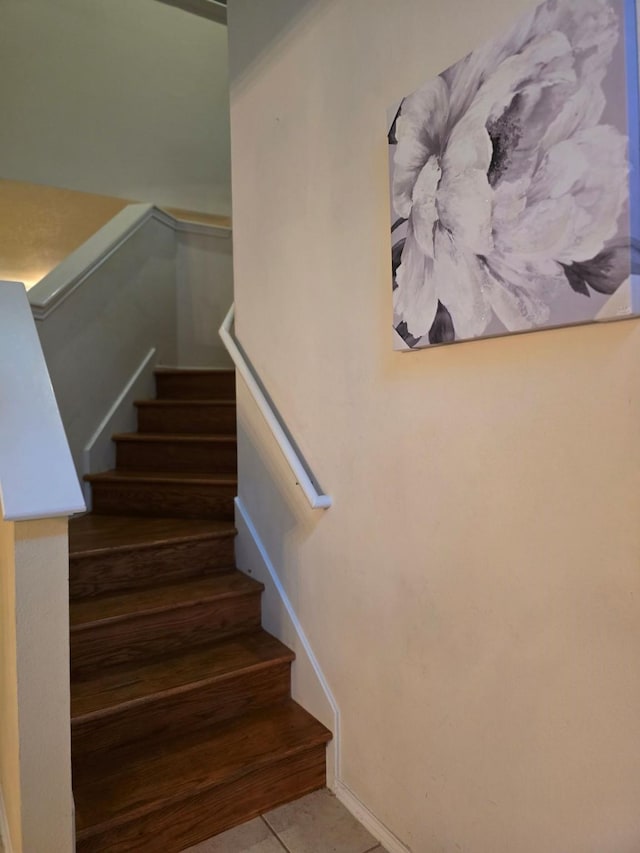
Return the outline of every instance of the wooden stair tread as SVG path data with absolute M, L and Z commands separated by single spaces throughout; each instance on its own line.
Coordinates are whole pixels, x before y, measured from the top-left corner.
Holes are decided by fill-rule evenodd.
M 331 732 L 290 699 L 283 704 L 247 714 L 236 719 L 161 742 L 153 739 L 92 756 L 86 763 L 79 762 L 74 771 L 74 786 L 78 840 L 140 817 L 214 787 L 232 782 L 260 768 L 321 744 L 326 744 L 331 737 Z
M 69 558 L 76 558 L 104 553 L 137 549 L 165 544 L 173 544 L 192 541 L 225 538 L 237 534 L 233 524 L 225 521 L 175 518 L 149 517 L 111 516 L 88 513 L 72 519 L 69 524 Z
M 179 377 L 186 376 L 192 376 L 221 375 L 225 374 L 229 376 L 235 375 L 235 368 L 226 368 L 194 367 L 188 368 L 169 366 L 157 366 L 154 370 L 154 375 L 175 375 Z
M 154 661 L 121 664 L 91 673 L 85 680 L 74 680 L 71 693 L 72 722 L 89 716 L 98 717 L 117 707 L 137 703 L 157 694 L 178 691 L 182 688 L 206 681 L 211 682 L 236 674 L 261 668 L 277 662 L 292 661 L 295 656 L 293 652 L 268 633 L 261 630 L 224 639 L 214 643 Z
M 128 482 L 134 483 L 177 484 L 230 485 L 237 485 L 237 479 L 236 475 L 197 475 L 181 472 L 150 472 L 126 471 L 116 469 L 98 474 L 86 474 L 83 479 L 89 483 Z
M 183 582 L 164 584 L 153 587 L 121 591 L 73 601 L 70 604 L 70 622 L 72 631 L 83 627 L 126 617 L 172 609 L 181 606 L 261 592 L 264 588 L 262 584 L 236 570 L 187 579 Z
M 232 442 L 235 444 L 237 438 L 235 434 L 220 434 L 162 433 L 121 433 L 112 435 L 112 440 L 117 441 L 126 441 L 144 443 L 164 443 L 171 442 L 188 444 L 199 443 L 206 443 L 215 444 Z
M 162 409 L 169 408 L 177 408 L 186 406 L 198 408 L 199 407 L 211 407 L 215 406 L 235 408 L 237 401 L 222 398 L 220 399 L 158 399 L 140 400 L 134 401 L 134 406 L 142 408 L 158 408 Z

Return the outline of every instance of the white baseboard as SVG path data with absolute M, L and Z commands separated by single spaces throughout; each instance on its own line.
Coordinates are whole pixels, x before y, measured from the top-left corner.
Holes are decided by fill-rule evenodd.
M 337 779 L 332 790 L 336 797 L 355 818 L 375 837 L 388 853 L 411 853 L 410 849 L 405 845 L 376 817 L 342 781 Z
M 273 625 L 266 625 L 280 640 L 293 647 L 296 654 L 296 665 L 306 667 L 313 672 L 318 688 L 322 692 L 333 717 L 333 726 L 327 723 L 333 732 L 333 740 L 328 744 L 327 759 L 327 785 L 350 813 L 391 853 L 412 853 L 409 849 L 365 806 L 341 779 L 341 761 L 340 710 L 291 602 L 253 522 L 241 499 L 236 497 L 237 557 L 239 568 L 248 572 L 266 585 L 265 597 L 277 596 L 279 603 L 279 614 Z M 319 716 L 314 707 L 307 707 L 315 716 Z
M 332 732 L 333 736 L 327 747 L 327 781 L 330 788 L 339 772 L 340 738 L 340 716 L 338 707 L 327 681 L 264 545 L 241 499 L 237 497 L 235 501 L 238 536 L 236 540 L 236 562 L 240 568 L 266 585 L 263 597 L 263 623 L 266 629 L 291 648 L 297 654 L 293 672 L 293 698 L 303 704 L 310 713 L 326 725 Z M 297 684 L 303 684 L 302 695 L 297 694 Z
M 4 853 L 13 853 L 13 849 L 10 835 L 8 822 L 2 789 L 0 787 L 0 846 L 4 846 Z
M 92 473 L 107 470 L 115 467 L 115 450 L 111 438 L 114 433 L 134 431 L 136 417 L 133 405 L 134 400 L 153 396 L 153 373 L 155 366 L 156 347 L 153 347 L 147 354 L 133 373 L 107 412 L 83 451 L 83 474 Z M 87 509 L 91 508 L 91 493 L 90 484 L 86 483 L 84 486 Z

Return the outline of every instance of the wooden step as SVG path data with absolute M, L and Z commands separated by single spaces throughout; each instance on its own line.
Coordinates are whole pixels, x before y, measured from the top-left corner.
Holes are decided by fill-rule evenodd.
M 116 444 L 116 468 L 121 471 L 137 471 L 235 474 L 237 467 L 237 448 L 235 435 L 191 435 L 147 434 L 114 434 L 113 439 Z
M 226 434 L 236 434 L 236 415 L 235 400 L 148 400 L 136 402 L 139 433 Z
M 92 484 L 93 513 L 191 518 L 208 518 L 232 521 L 234 516 L 233 501 L 237 493 L 237 478 L 230 475 L 209 475 L 201 476 L 164 473 L 148 473 L 111 471 L 101 474 L 86 475 L 84 479 Z
M 74 786 L 77 822 L 77 853 L 174 853 L 325 784 L 325 747 L 331 733 L 290 699 L 283 704 L 242 716 L 232 721 L 163 741 L 152 738 L 135 746 L 111 750 L 74 765 Z
M 158 368 L 155 372 L 157 399 L 188 400 L 235 400 L 235 369 L 196 369 Z
M 71 687 L 73 756 L 126 744 L 152 735 L 163 739 L 284 701 L 290 694 L 290 666 L 295 654 L 263 630 L 259 630 L 150 662 L 126 664 L 90 672 L 84 680 L 75 680 Z
M 234 542 L 236 530 L 230 522 L 208 520 L 98 515 L 91 513 L 69 520 L 70 573 L 70 594 L 72 599 L 124 589 L 128 589 L 192 577 L 206 572 L 232 568 L 234 564 Z
M 70 644 L 72 672 L 79 673 L 95 666 L 103 667 L 160 656 L 211 642 L 218 638 L 257 628 L 260 624 L 260 596 L 264 586 L 238 571 L 232 571 L 194 578 L 181 582 L 81 599 L 70 603 Z

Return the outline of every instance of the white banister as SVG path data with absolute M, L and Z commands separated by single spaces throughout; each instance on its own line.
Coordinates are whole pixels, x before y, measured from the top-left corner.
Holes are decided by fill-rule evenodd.
M 282 452 L 297 481 L 313 509 L 328 509 L 332 504 L 332 498 L 328 495 L 319 492 L 315 486 L 298 452 L 293 446 L 272 407 L 259 385 L 248 363 L 233 337 L 231 330 L 234 320 L 235 310 L 232 304 L 219 331 L 220 336 L 230 356 L 248 388 Z
M 81 491 L 24 285 L 16 282 L 0 282 L 0 509 L 4 519 L 14 521 L 67 516 L 85 509 Z

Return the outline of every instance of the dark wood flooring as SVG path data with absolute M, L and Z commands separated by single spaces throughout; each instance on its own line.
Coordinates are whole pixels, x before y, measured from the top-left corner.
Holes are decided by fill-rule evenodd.
M 93 511 L 70 522 L 70 627 L 72 684 L 72 755 L 78 853 L 174 853 L 325 784 L 325 752 L 330 733 L 290 698 L 290 670 L 294 654 L 260 627 L 261 585 L 234 567 L 233 499 L 236 493 L 235 382 L 233 371 L 163 370 L 156 371 L 157 400 L 137 402 L 138 433 L 116 436 L 117 470 L 87 477 L 92 486 Z

